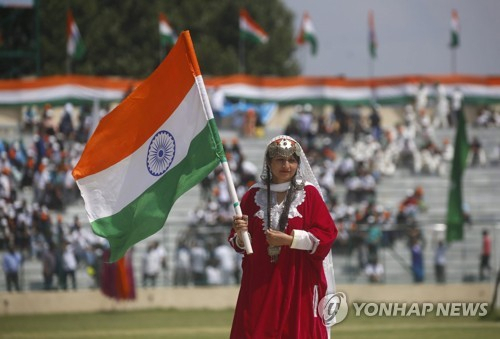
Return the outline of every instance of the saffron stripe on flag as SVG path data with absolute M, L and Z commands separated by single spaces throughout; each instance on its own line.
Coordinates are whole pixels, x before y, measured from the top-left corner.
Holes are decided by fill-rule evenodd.
M 188 155 L 174 168 L 165 175 L 136 199 L 118 213 L 108 217 L 96 220 L 91 223 L 93 229 L 96 234 L 107 238 L 112 248 L 111 261 L 115 261 L 125 254 L 126 250 L 137 242 L 155 233 L 164 226 L 166 217 L 169 213 L 173 204 L 179 197 L 204 178 L 220 163 L 220 159 L 213 158 L 215 144 L 206 141 L 211 139 L 211 124 L 215 124 L 212 119 L 199 135 L 195 137 L 189 147 Z M 203 164 L 200 168 L 198 164 Z
M 192 139 L 202 131 L 207 123 L 207 119 L 203 116 L 195 120 L 191 111 L 203 111 L 197 87 L 193 86 L 175 112 L 166 122 L 150 135 L 148 140 L 138 149 L 134 153 L 117 163 L 98 173 L 88 176 L 77 181 L 86 204 L 90 221 L 109 216 L 118 212 L 139 196 L 142 192 L 155 183 L 160 178 L 149 174 L 146 162 L 150 141 L 158 131 L 165 130 L 172 134 L 174 140 L 180 140 L 181 138 Z M 189 152 L 189 144 L 176 142 L 175 154 L 169 168 L 174 168 Z M 97 188 L 106 187 L 104 191 Z
M 155 72 L 147 79 L 113 111 L 99 123 L 73 173 L 85 201 L 85 207 L 94 232 L 108 240 L 111 248 L 111 261 L 115 261 L 124 255 L 129 247 L 162 229 L 175 200 L 200 181 L 225 159 L 224 152 L 210 106 L 199 67 L 189 34 L 186 30 L 180 36 L 175 46 Z
M 193 57 L 186 58 L 186 51 L 181 44 L 175 44 L 168 56 L 152 74 L 149 78 L 140 85 L 118 106 L 102 119 L 92 137 L 87 144 L 77 167 L 72 173 L 76 180 L 103 170 L 115 164 L 135 151 L 164 123 L 175 110 L 195 83 L 194 77 L 200 75 L 199 67 L 193 65 L 189 61 Z M 159 98 L 168 98 L 168 100 L 148 100 L 152 97 Z M 139 110 L 142 116 L 136 116 Z

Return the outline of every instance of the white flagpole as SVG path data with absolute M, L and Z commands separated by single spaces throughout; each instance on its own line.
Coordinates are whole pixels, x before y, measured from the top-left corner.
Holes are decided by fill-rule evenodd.
M 237 195 L 232 177 L 232 175 L 226 159 L 224 158 L 221 163 L 228 186 L 229 193 L 231 197 L 236 216 L 242 216 L 242 212 Z M 200 75 L 195 78 L 201 96 L 207 119 L 212 119 L 214 118 L 208 95 L 206 90 L 202 76 Z M 241 233 L 242 239 L 245 245 L 245 250 L 247 254 L 252 254 L 253 251 L 248 233 L 247 231 Z M 218 135 L 217 134 L 217 139 L 220 139 Z
M 228 189 L 232 200 L 236 216 L 242 217 L 242 211 L 238 199 L 231 173 L 229 166 L 227 161 L 222 161 L 222 165 L 225 177 L 228 185 Z M 249 236 L 247 231 L 241 233 L 247 254 L 252 254 L 253 252 Z

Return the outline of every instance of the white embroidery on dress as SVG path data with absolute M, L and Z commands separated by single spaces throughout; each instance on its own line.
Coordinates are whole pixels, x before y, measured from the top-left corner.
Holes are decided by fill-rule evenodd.
M 259 189 L 256 193 L 254 198 L 255 202 L 260 208 L 254 215 L 262 220 L 263 220 L 263 230 L 267 229 L 267 221 L 265 217 L 265 211 L 267 208 L 267 191 L 263 189 Z M 276 198 L 276 193 L 271 191 L 271 205 L 272 203 L 271 212 L 271 225 L 273 229 L 277 229 L 278 225 L 278 220 L 281 213 L 284 207 L 284 201 L 277 205 Z M 289 219 L 297 217 L 303 218 L 297 209 L 305 200 L 306 195 L 305 190 L 298 190 L 296 193 L 295 199 L 292 201 L 288 215 Z

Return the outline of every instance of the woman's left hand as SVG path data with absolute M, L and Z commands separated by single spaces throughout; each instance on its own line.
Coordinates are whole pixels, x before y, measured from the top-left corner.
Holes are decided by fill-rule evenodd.
M 289 246 L 292 244 L 293 238 L 292 236 L 280 231 L 275 230 L 271 229 L 267 229 L 265 233 L 266 235 L 266 239 L 269 245 L 274 246 Z

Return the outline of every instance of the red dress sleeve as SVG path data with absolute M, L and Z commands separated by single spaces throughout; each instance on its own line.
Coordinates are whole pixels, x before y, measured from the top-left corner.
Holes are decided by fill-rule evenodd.
M 319 260 L 323 260 L 329 252 L 338 234 L 338 230 L 326 205 L 317 189 L 312 185 L 305 186 L 306 194 L 306 198 L 304 204 L 304 220 L 305 218 L 304 230 L 311 233 L 316 238 L 319 240 L 319 244 L 316 249 L 316 250 L 311 253 L 311 258 Z

